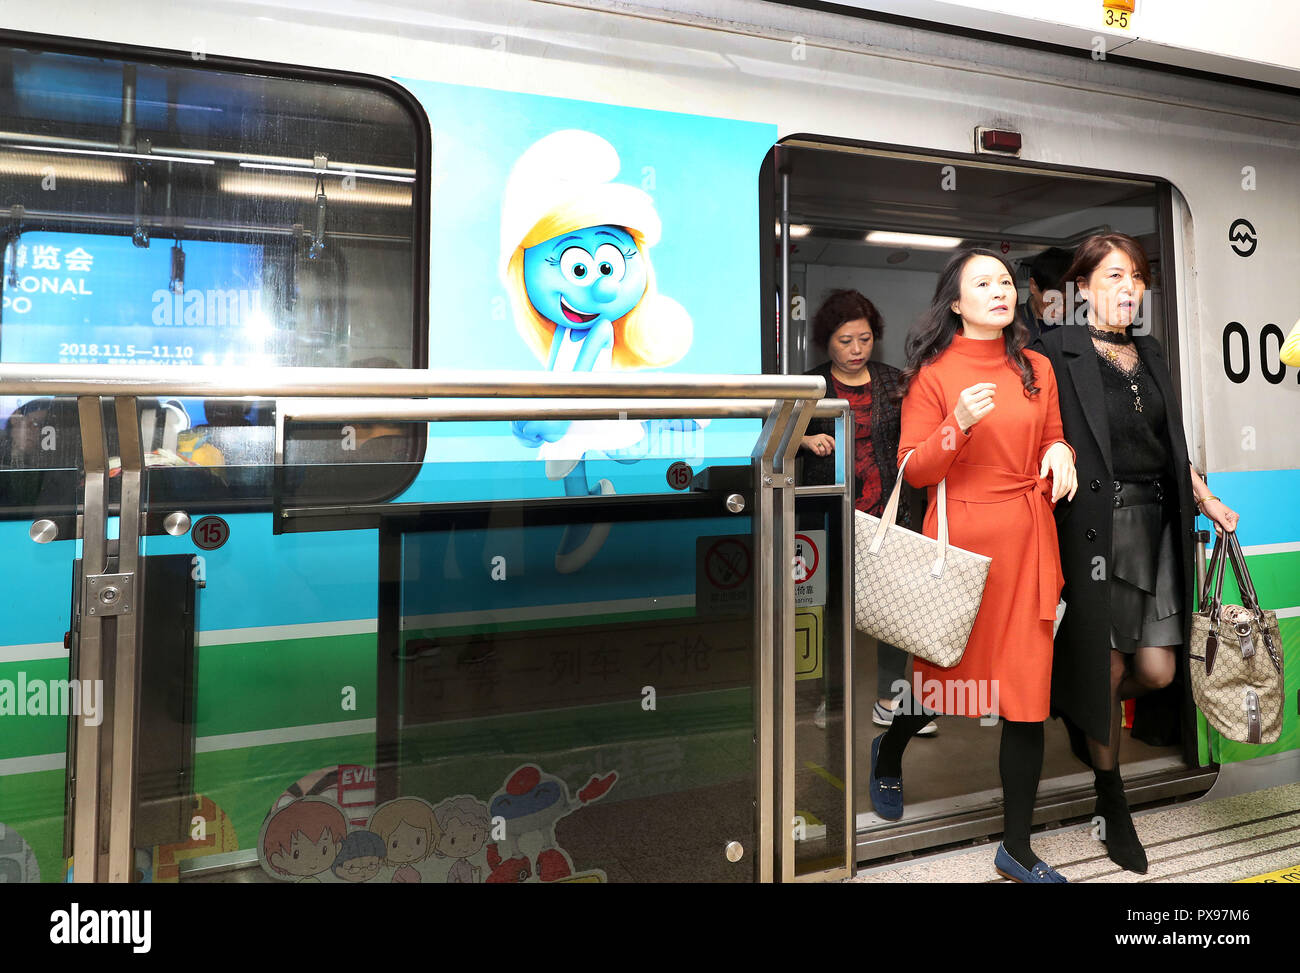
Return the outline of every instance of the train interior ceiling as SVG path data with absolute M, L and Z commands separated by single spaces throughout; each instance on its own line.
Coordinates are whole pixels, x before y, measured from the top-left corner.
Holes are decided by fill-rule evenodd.
M 1164 339 L 1160 286 L 1160 186 L 1153 182 L 1031 169 L 995 161 L 979 162 L 787 143 L 779 147 L 781 166 L 789 171 L 791 294 L 805 298 L 807 322 L 828 291 L 852 287 L 867 295 L 881 313 L 887 329 L 875 358 L 901 368 L 906 330 L 930 301 L 940 271 L 958 245 L 979 245 L 1004 254 L 1016 272 L 1021 304 L 1028 298 L 1027 260 L 1052 247 L 1070 250 L 1090 234 L 1121 231 L 1142 241 L 1153 267 L 1151 327 L 1156 338 Z M 825 360 L 794 316 L 790 372 L 800 372 Z M 780 214 L 780 187 L 777 183 L 776 213 Z
M 1154 182 L 1028 168 L 995 160 L 943 159 L 801 141 L 778 146 L 772 204 L 777 217 L 778 246 L 774 280 L 780 283 L 780 223 L 784 188 L 788 199 L 790 289 L 792 297 L 804 297 L 805 314 L 791 314 L 789 372 L 802 372 L 827 359 L 809 335 L 814 312 L 832 289 L 853 288 L 867 296 L 881 313 L 886 329 L 872 357 L 899 368 L 905 364 L 904 345 L 908 329 L 929 303 L 940 271 L 958 245 L 980 245 L 1005 255 L 1015 272 L 1020 305 L 1028 299 L 1027 261 L 1051 247 L 1069 251 L 1094 232 L 1121 231 L 1141 240 L 1152 264 L 1153 284 L 1147 310 L 1154 336 L 1167 339 L 1161 276 L 1162 186 Z M 870 739 L 883 730 L 871 722 L 876 690 L 876 653 L 871 639 L 859 635 L 854 651 L 858 857 L 861 862 L 1000 831 L 999 732 L 972 719 L 940 719 L 941 747 L 923 739 L 907 751 L 908 817 L 903 826 L 884 821 L 872 813 L 867 791 Z M 1135 804 L 1203 793 L 1214 776 L 1196 767 L 1195 740 L 1187 740 L 1178 685 L 1135 706 L 1132 725 L 1124 728 L 1120 761 Z M 1071 754 L 1062 723 L 1050 719 L 1036 823 L 1091 815 L 1091 775 Z M 819 699 L 808 690 L 798 702 L 800 722 L 812 721 Z

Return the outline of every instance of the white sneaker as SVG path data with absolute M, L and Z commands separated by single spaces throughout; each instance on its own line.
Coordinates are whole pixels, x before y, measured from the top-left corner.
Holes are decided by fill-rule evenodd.
M 887 727 L 891 725 L 896 711 L 896 709 L 885 707 L 878 700 L 873 706 L 872 721 L 875 725 Z M 918 736 L 932 736 L 937 734 L 938 728 L 937 721 L 932 721 L 917 733 Z

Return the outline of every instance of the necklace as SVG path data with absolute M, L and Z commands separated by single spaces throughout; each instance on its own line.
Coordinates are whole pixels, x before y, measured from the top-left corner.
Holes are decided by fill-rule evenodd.
M 1143 411 L 1141 396 L 1140 379 L 1142 368 L 1140 357 L 1135 358 L 1131 371 L 1126 370 L 1121 363 L 1121 356 L 1114 350 L 1107 348 L 1098 349 L 1103 361 L 1129 383 L 1129 388 L 1134 397 L 1133 403 L 1135 412 L 1139 413 Z
M 1132 339 L 1127 332 L 1127 330 L 1119 332 L 1107 329 L 1097 328 L 1089 323 L 1088 328 L 1089 333 L 1092 338 L 1109 344 L 1124 345 L 1132 345 Z

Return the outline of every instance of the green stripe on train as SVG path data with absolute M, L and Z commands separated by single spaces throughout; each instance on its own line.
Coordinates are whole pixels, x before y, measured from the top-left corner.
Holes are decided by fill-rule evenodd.
M 65 751 L 67 736 L 67 720 L 60 710 L 60 715 L 23 715 L 9 714 L 7 708 L 0 713 L 0 759 L 48 754 Z M 30 688 L 34 683 L 43 687 L 42 692 L 48 695 L 50 682 L 69 680 L 69 660 L 65 657 L 0 663 L 0 679 L 8 682 L 0 691 L 4 696 L 6 708 L 10 701 L 16 707 L 19 684 L 24 681 Z
M 59 769 L 4 777 L 0 777 L 0 822 L 17 833 L 34 850 L 42 882 L 64 882 L 66 870 L 63 848 L 65 772 Z
M 201 737 L 369 718 L 376 716 L 376 637 L 373 633 L 203 646 L 199 650 L 197 689 L 197 735 Z M 355 695 L 355 709 L 343 708 Z

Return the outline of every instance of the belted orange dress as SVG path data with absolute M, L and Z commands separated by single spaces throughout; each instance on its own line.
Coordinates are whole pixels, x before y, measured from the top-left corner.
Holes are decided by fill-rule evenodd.
M 1026 397 L 1018 370 L 1006 361 L 1004 341 L 971 339 L 958 334 L 949 348 L 918 372 L 902 403 L 899 461 L 914 450 L 903 475 L 915 487 L 929 487 L 923 534 L 937 538 L 937 483 L 947 477 L 949 543 L 992 558 L 983 598 L 961 662 L 947 670 L 916 659 L 912 691 L 923 705 L 949 715 L 980 716 L 989 711 L 1012 721 L 1037 722 L 1049 717 L 1054 618 L 1063 582 L 1049 478 L 1039 477 L 1043 454 L 1054 442 L 1064 442 L 1054 370 L 1045 356 L 1026 350 L 1040 392 Z M 954 414 L 960 391 L 981 382 L 995 382 L 994 409 L 963 435 Z

